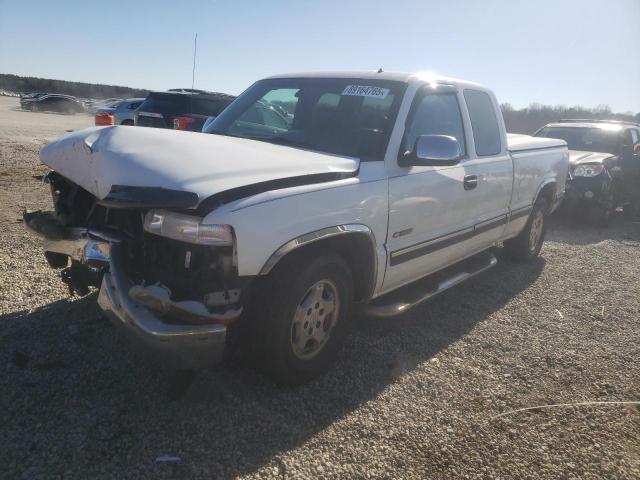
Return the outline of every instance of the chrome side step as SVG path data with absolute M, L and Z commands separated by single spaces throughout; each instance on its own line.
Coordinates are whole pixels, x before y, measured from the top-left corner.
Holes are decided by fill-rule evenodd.
M 497 260 L 494 254 L 489 252 L 483 252 L 444 270 L 431 275 L 376 299 L 364 307 L 363 314 L 375 317 L 392 317 L 404 313 L 419 304 L 430 299 L 443 292 L 491 268 L 497 264 Z

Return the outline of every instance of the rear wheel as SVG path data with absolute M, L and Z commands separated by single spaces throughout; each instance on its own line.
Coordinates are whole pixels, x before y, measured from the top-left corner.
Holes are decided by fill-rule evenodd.
M 548 217 L 548 206 L 545 199 L 541 198 L 536 201 L 526 224 L 521 233 L 516 237 L 505 241 L 504 245 L 507 256 L 511 259 L 518 262 L 526 262 L 531 261 L 538 256 L 543 244 L 546 233 Z
M 292 385 L 307 382 L 325 371 L 335 359 L 344 339 L 352 313 L 353 297 L 353 282 L 351 273 L 346 263 L 340 256 L 333 254 L 321 254 L 306 265 L 300 262 L 302 257 L 273 272 L 260 296 L 264 314 L 259 319 L 255 307 L 252 322 L 260 337 L 254 339 L 254 345 L 259 346 L 258 363 L 277 383 Z
M 134 125 L 134 122 L 132 120 L 126 119 L 128 120 L 123 120 L 121 123 L 121 125 L 130 126 Z

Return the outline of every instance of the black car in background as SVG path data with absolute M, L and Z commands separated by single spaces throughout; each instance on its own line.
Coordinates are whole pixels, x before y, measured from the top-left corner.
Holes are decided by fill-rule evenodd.
M 140 126 L 195 131 L 201 131 L 206 120 L 211 117 L 215 117 L 234 100 L 235 96 L 219 93 L 188 89 L 175 89 L 161 92 L 151 92 L 135 113 L 135 125 Z
M 640 124 L 616 121 L 571 119 L 549 124 L 537 131 L 534 136 L 564 139 L 568 144 L 570 156 L 570 166 L 565 197 L 565 210 L 578 210 L 584 212 L 596 224 L 604 226 L 608 224 L 615 209 L 622 205 L 626 216 L 634 216 L 639 212 L 640 202 Z
M 85 111 L 84 105 L 79 100 L 72 96 L 60 94 L 54 94 L 38 93 L 31 96 L 24 96 L 20 98 L 20 104 L 22 109 L 28 110 L 36 112 L 41 111 L 59 112 L 69 114 L 81 113 Z

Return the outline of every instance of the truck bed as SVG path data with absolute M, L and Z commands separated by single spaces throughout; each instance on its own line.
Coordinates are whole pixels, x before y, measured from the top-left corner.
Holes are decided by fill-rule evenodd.
M 566 146 L 566 142 L 564 140 L 540 137 L 534 137 L 529 135 L 517 134 L 513 134 L 507 133 L 507 140 L 508 150 L 511 152 L 516 152 L 528 150 L 546 149 L 547 148 L 562 147 Z

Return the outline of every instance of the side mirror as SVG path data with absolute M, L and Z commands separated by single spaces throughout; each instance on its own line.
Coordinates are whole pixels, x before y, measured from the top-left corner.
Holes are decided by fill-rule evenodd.
M 420 135 L 416 140 L 413 151 L 404 153 L 400 159 L 399 164 L 402 166 L 447 166 L 457 164 L 462 156 L 462 150 L 460 144 L 454 137 L 445 135 Z

